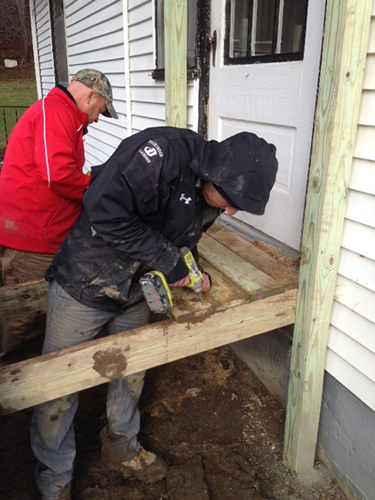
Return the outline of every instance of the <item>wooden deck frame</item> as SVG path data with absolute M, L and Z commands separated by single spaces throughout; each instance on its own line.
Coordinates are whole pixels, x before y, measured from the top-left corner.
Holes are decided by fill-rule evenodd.
M 0 414 L 8 414 L 54 398 L 101 384 L 114 379 L 269 331 L 294 323 L 297 292 L 298 274 L 292 266 L 279 260 L 257 245 L 222 227 L 216 225 L 200 240 L 199 249 L 205 269 L 211 274 L 214 283 L 212 289 L 205 295 L 202 303 L 191 290 L 173 289 L 174 306 L 171 319 L 106 338 L 100 339 L 58 352 L 41 356 L 7 366 L 0 370 Z M 45 309 L 46 282 L 41 281 L 17 286 L 0 288 L 0 316 L 7 320 L 20 317 L 23 311 L 30 313 Z M 20 300 L 23 306 L 20 313 Z
M 312 154 L 301 250 L 301 266 L 289 385 L 284 447 L 284 463 L 293 472 L 305 472 L 312 468 L 314 462 L 319 422 L 328 335 L 334 296 L 350 172 L 357 127 L 373 0 L 327 0 L 326 16 L 321 69 L 312 148 Z

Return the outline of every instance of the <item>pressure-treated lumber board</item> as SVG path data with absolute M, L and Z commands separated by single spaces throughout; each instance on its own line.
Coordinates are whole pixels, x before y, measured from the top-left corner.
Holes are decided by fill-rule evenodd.
M 194 313 L 195 318 L 199 317 L 202 318 L 213 313 L 215 311 L 225 308 L 227 304 L 236 302 L 238 304 L 250 301 L 250 296 L 231 281 L 224 275 L 218 271 L 202 259 L 200 259 L 200 263 L 205 271 L 210 274 L 212 282 L 211 290 L 203 294 L 202 302 L 198 297 L 194 291 L 186 288 L 171 288 L 173 303 L 173 307 L 170 312 L 171 317 L 178 322 L 186 321 Z
M 285 286 L 279 283 L 245 260 L 237 254 L 206 234 L 204 234 L 198 244 L 199 253 L 204 259 L 234 282 L 254 299 L 264 297 L 270 294 L 278 293 L 285 290 Z
M 298 271 L 292 268 L 287 259 L 287 255 L 282 254 L 285 263 L 276 256 L 279 253 L 275 247 L 275 256 L 273 256 L 255 245 L 252 241 L 244 246 L 244 238 L 238 234 L 223 227 L 215 223 L 209 230 L 207 234 L 224 245 L 229 248 L 251 264 L 260 269 L 266 274 L 279 282 L 291 287 L 297 286 L 298 282 Z
M 27 316 L 45 312 L 46 308 L 46 302 L 48 283 L 44 280 L 37 280 L 14 286 L 8 286 L 0 287 L 0 325 L 7 321 L 20 319 Z
M 164 0 L 164 25 L 165 69 L 165 101 L 166 125 L 185 128 L 187 123 L 187 0 Z
M 194 320 L 193 313 L 191 320 L 183 323 L 168 320 L 80 345 L 55 353 L 45 355 L 11 365 L 0 370 L 0 413 L 7 414 L 68 394 L 98 385 L 131 374 L 253 336 L 294 323 L 295 317 L 296 290 L 290 290 L 278 295 L 236 306 L 214 314 L 202 320 Z
M 356 133 L 367 47 L 371 10 L 373 0 L 327 0 L 326 19 L 319 87 L 308 190 L 303 232 L 298 300 L 291 364 L 284 446 L 284 462 L 288 468 L 299 473 L 313 468 L 319 421 L 328 334 L 336 281 L 338 263 L 350 170 Z

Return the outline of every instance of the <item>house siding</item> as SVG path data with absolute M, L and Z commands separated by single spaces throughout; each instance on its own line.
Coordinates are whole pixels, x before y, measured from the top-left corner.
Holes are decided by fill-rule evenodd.
M 349 188 L 335 295 L 333 306 L 327 353 L 326 370 L 359 399 L 375 411 L 375 238 L 375 114 L 375 3 L 374 1 L 371 23 L 370 37 L 367 56 L 357 133 Z
M 71 76 L 84 67 L 90 67 L 98 69 L 107 75 L 113 87 L 114 106 L 118 113 L 119 120 L 108 119 L 101 116 L 98 123 L 90 125 L 89 132 L 85 137 L 85 146 L 86 170 L 94 165 L 105 162 L 125 137 L 149 127 L 165 125 L 165 90 L 163 81 L 157 81 L 152 78 L 152 72 L 155 67 L 155 35 L 154 2 L 150 0 L 115 0 L 105 3 L 98 0 L 65 0 L 65 13 L 66 39 L 69 72 Z M 41 87 L 40 97 L 45 96 L 55 84 L 51 35 L 51 23 L 49 9 L 47 0 L 35 0 L 35 19 Z M 189 82 L 187 97 L 188 101 L 187 126 L 197 131 L 198 116 L 197 105 L 198 101 L 197 94 L 198 82 Z
M 39 67 L 36 69 L 39 73 L 38 81 L 40 85 L 38 89 L 38 94 L 39 98 L 43 97 L 55 86 L 54 68 L 52 44 L 50 16 L 49 4 L 44 0 L 34 0 L 35 39 L 37 46 L 37 58 Z

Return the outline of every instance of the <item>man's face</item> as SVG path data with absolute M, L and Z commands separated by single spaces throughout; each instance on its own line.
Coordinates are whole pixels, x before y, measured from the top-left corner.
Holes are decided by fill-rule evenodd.
M 207 204 L 214 208 L 218 208 L 226 212 L 230 215 L 237 214 L 238 210 L 228 205 L 227 199 L 226 201 L 213 186 L 212 183 L 204 182 L 202 191 L 204 197 Z
M 89 93 L 85 102 L 85 109 L 82 110 L 88 115 L 87 126 L 94 122 L 98 122 L 99 114 L 106 112 L 106 104 L 104 99 L 94 92 Z

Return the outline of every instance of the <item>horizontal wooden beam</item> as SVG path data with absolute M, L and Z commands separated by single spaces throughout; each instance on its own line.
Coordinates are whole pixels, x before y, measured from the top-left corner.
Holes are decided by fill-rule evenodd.
M 46 303 L 48 283 L 43 278 L 42 280 L 32 281 L 15 286 L 5 286 L 0 288 L 0 325 L 6 322 L 23 318 L 27 316 L 41 313 L 46 311 Z
M 247 293 L 251 298 L 255 299 L 279 293 L 285 290 L 285 286 L 266 274 L 260 269 L 256 267 L 218 241 L 205 234 L 204 234 L 199 242 L 198 249 L 201 256 L 214 267 L 230 279 L 239 287 Z M 250 243 L 246 246 L 249 247 Z
M 206 317 L 179 323 L 173 320 L 169 320 L 119 334 L 11 365 L 0 370 L 0 414 L 9 414 L 61 396 L 102 384 L 115 379 L 170 362 L 214 348 L 234 342 L 294 323 L 297 290 L 293 289 L 275 296 L 238 305 L 238 300 L 226 305 L 226 309 L 212 314 Z

